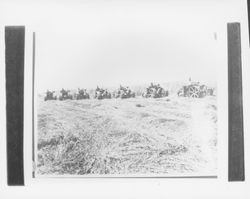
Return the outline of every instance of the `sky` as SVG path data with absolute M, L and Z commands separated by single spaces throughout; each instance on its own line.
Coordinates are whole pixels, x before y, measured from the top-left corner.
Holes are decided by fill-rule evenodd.
M 226 26 L 222 28 L 220 19 L 222 14 L 220 4 L 215 2 L 190 0 L 188 5 L 184 0 L 181 5 L 178 1 L 132 1 L 101 1 L 79 1 L 75 0 L 70 3 L 66 1 L 60 4 L 54 1 L 32 5 L 23 9 L 27 11 L 26 21 L 29 26 L 36 34 L 36 87 L 40 92 L 48 89 L 57 90 L 63 88 L 73 89 L 78 87 L 85 88 L 92 88 L 98 85 L 102 87 L 119 86 L 119 84 L 130 85 L 146 84 L 151 82 L 186 81 L 190 78 L 202 82 L 215 82 L 217 77 L 217 69 L 223 65 L 225 60 L 222 60 L 221 55 L 224 54 L 226 37 L 224 33 Z

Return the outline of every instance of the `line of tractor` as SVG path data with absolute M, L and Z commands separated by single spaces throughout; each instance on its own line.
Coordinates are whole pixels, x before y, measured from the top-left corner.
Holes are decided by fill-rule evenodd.
M 192 82 L 188 85 L 183 86 L 179 91 L 178 89 L 177 95 L 181 97 L 201 98 L 210 95 L 210 96 L 214 95 L 214 88 L 210 87 L 207 86 L 198 82 Z M 123 99 L 130 98 L 134 98 L 138 95 L 128 87 L 125 87 L 121 85 L 120 86 L 116 91 L 112 92 L 108 91 L 108 89 L 101 88 L 97 86 L 95 90 L 94 95 L 92 98 L 101 100 L 102 99 L 120 98 Z M 60 91 L 60 95 L 58 96 L 55 95 L 55 91 L 51 91 L 47 90 L 46 95 L 44 98 L 45 101 L 50 100 L 76 100 L 89 99 L 91 98 L 89 93 L 88 93 L 86 89 L 80 89 L 79 87 L 77 93 L 71 94 L 70 90 L 65 90 L 63 87 Z M 160 86 L 160 84 L 155 84 L 151 83 L 141 95 L 142 97 L 147 98 L 159 98 L 166 97 L 169 95 L 169 91 Z

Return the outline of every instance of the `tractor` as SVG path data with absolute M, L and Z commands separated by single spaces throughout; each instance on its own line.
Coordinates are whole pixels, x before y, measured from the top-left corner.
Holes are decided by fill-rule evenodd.
M 87 89 L 79 89 L 78 87 L 78 93 L 76 95 L 76 99 L 78 100 L 85 99 L 89 99 L 90 97 L 86 90 Z
M 44 98 L 44 101 L 51 100 L 57 100 L 57 98 L 58 97 L 54 96 L 55 91 L 51 91 L 47 90 L 46 95 Z
M 146 92 L 145 93 L 144 92 L 142 96 L 146 98 L 159 98 L 168 96 L 168 91 L 164 89 L 158 84 L 157 85 L 152 83 L 151 83 L 149 87 L 146 88 Z
M 186 85 L 181 88 L 178 92 L 178 96 L 188 97 L 195 98 L 202 98 L 209 95 L 213 95 L 214 93 L 214 89 L 212 88 L 210 88 L 203 84 L 201 84 L 198 82 L 193 82 L 189 84 L 191 85 Z
M 72 100 L 73 98 L 74 97 L 70 94 L 68 93 L 71 91 L 63 89 L 60 91 L 61 95 L 59 97 L 60 102 L 61 101 L 69 99 Z
M 135 92 L 132 92 L 130 88 L 129 90 L 129 87 L 124 87 L 120 85 L 120 88 L 112 95 L 116 98 L 122 98 L 120 99 L 130 98 L 135 98 Z
M 95 98 L 100 100 L 103 99 L 111 99 L 111 93 L 106 90 L 108 89 L 105 89 L 99 88 L 98 85 L 95 91 Z

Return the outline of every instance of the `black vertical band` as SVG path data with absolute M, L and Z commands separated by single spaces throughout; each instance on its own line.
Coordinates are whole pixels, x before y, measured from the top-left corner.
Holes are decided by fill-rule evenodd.
M 36 41 L 35 32 L 33 32 L 33 40 L 32 57 L 32 65 L 33 69 L 32 82 L 32 155 L 33 167 L 32 176 L 34 179 L 35 175 L 35 169 L 34 171 L 35 166 L 36 162 L 35 164 L 35 115 L 34 111 L 35 107 L 34 106 L 35 85 L 35 49 L 36 43 L 35 43 Z
M 23 157 L 23 111 L 24 91 L 24 58 L 25 36 L 25 28 L 22 26 L 6 26 L 5 29 L 5 51 L 6 73 L 6 110 L 7 132 L 7 175 L 8 185 L 24 185 Z
M 228 23 L 227 27 L 228 33 L 228 85 L 229 93 L 228 91 L 229 101 L 229 146 L 229 181 L 244 181 L 245 177 L 244 172 L 244 149 L 243 126 L 243 113 L 242 90 L 242 74 L 241 51 L 241 38 L 240 23 Z
M 248 31 L 249 35 L 249 43 L 250 41 L 250 0 L 247 0 L 247 5 L 248 19 L 248 30 L 249 32 Z M 250 43 L 249 44 L 250 46 Z

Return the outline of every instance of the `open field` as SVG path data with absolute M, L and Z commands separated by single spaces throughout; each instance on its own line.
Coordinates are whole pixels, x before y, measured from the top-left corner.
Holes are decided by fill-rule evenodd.
M 37 174 L 60 175 L 68 174 L 75 175 L 93 174 L 150 175 L 154 174 L 171 175 L 216 175 L 217 135 L 217 114 L 216 97 L 212 96 L 199 99 L 193 99 L 181 97 L 170 96 L 170 97 L 155 99 L 146 99 L 139 97 L 131 99 L 116 99 L 98 100 L 94 99 L 84 100 L 49 101 L 45 102 L 40 97 L 38 104 L 37 162 Z

